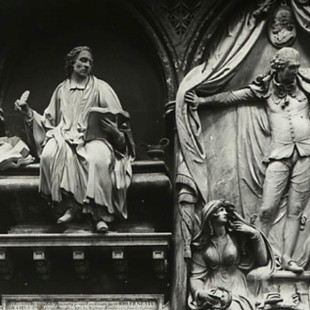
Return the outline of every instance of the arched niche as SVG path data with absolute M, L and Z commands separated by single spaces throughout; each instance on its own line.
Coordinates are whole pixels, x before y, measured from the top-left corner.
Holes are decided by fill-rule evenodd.
M 2 100 L 9 131 L 14 134 L 23 136 L 23 124 L 22 117 L 13 110 L 14 101 L 27 89 L 31 92 L 29 100 L 30 106 L 42 114 L 55 88 L 65 78 L 64 67 L 64 57 L 72 47 L 80 45 L 87 45 L 92 48 L 95 59 L 94 74 L 109 83 L 118 95 L 123 106 L 131 114 L 131 124 L 136 145 L 144 143 L 154 144 L 166 135 L 164 120 L 164 105 L 168 100 L 171 89 L 166 82 L 173 73 L 167 50 L 159 32 L 154 27 L 142 6 L 122 1 L 72 1 L 68 0 L 60 2 L 50 1 L 20 1 L 19 6 L 12 6 L 13 16 L 16 21 L 17 25 L 9 24 L 14 30 L 14 37 L 10 37 L 5 43 L 9 46 L 9 54 L 4 77 L 7 83 L 2 83 Z

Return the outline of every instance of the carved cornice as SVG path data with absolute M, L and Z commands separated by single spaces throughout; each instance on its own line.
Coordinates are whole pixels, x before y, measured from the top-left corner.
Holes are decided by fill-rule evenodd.
M 134 246 L 145 247 L 158 247 L 160 246 L 168 248 L 171 240 L 171 233 L 117 233 L 109 232 L 105 235 L 92 233 L 86 234 L 10 234 L 0 234 L 0 249 L 17 248 L 39 248 L 46 247 L 44 248 L 53 247 L 111 247 L 130 247 Z

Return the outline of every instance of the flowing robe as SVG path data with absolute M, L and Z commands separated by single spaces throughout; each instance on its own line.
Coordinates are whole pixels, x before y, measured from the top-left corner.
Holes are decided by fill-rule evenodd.
M 91 76 L 85 88 L 74 84 L 68 79 L 61 83 L 54 92 L 49 105 L 42 116 L 33 110 L 33 120 L 30 120 L 33 138 L 40 158 L 40 182 L 39 191 L 43 194 L 50 197 L 55 202 L 62 202 L 63 191 L 72 194 L 77 203 L 84 205 L 84 212 L 92 214 L 96 220 L 112 221 L 116 215 L 127 218 L 126 204 L 126 192 L 131 182 L 132 174 L 130 162 L 134 155 L 134 148 L 131 137 L 130 130 L 122 131 L 126 146 L 123 151 L 118 151 L 106 139 L 94 140 L 86 143 L 84 138 L 87 126 L 89 112 L 92 107 L 101 107 L 107 109 L 112 113 L 126 113 L 122 108 L 117 96 L 111 87 L 103 81 Z

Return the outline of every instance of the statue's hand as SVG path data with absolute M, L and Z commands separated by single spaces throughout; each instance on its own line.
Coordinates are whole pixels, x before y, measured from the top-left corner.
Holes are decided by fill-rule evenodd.
M 186 93 L 185 98 L 185 102 L 192 107 L 193 110 L 197 110 L 201 102 L 201 98 L 197 96 L 195 92 L 194 91 L 190 91 Z
M 20 112 L 25 116 L 29 118 L 33 117 L 32 116 L 32 111 L 29 107 L 28 103 L 24 101 L 22 101 L 19 99 L 15 101 L 15 110 Z
M 15 109 L 23 114 L 28 118 L 32 118 L 33 114 L 32 110 L 29 107 L 27 101 L 29 97 L 31 91 L 27 90 L 25 91 L 24 91 L 20 98 L 21 99 L 16 100 L 15 103 Z
M 117 138 L 122 134 L 119 130 L 117 126 L 117 124 L 106 118 L 105 119 L 101 119 L 100 122 L 101 129 L 105 132 L 109 133 L 113 138 Z
M 216 289 L 201 289 L 198 294 L 198 298 L 205 303 L 206 301 L 209 305 L 213 305 L 214 306 L 220 304 L 221 300 L 221 299 L 216 293 Z
M 233 224 L 233 228 L 235 231 L 244 233 L 248 235 L 252 238 L 254 238 L 258 236 L 259 232 L 254 228 L 240 221 L 235 221 Z

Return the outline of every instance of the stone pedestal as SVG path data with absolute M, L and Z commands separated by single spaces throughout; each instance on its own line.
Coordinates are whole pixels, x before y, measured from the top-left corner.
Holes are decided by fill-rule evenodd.
M 270 309 L 288 309 L 309 310 L 309 295 L 310 275 L 310 271 L 306 271 L 299 275 L 293 273 L 288 271 L 278 271 L 268 280 L 263 283 L 261 291 L 262 295 L 262 299 L 257 301 L 256 305 L 256 309 L 261 309 L 265 310 Z

